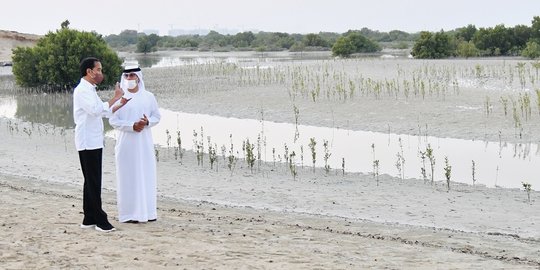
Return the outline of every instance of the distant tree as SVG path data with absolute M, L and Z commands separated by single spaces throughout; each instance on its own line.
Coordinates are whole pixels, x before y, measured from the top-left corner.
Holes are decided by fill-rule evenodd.
M 540 46 L 537 42 L 533 41 L 528 41 L 525 48 L 522 52 L 522 56 L 525 57 L 533 59 L 538 58 L 540 57 Z
M 122 47 L 132 45 L 134 45 L 138 43 L 138 37 L 139 35 L 136 30 L 124 30 L 118 35 L 110 35 L 105 37 L 104 40 L 112 47 Z
M 454 50 L 453 45 L 454 43 L 452 39 L 448 34 L 441 30 L 441 31 L 434 34 L 430 32 L 424 31 L 420 33 L 420 37 L 415 43 L 411 52 L 412 56 L 416 58 L 423 58 L 434 59 L 445 58 L 453 55 Z
M 351 40 L 345 37 L 342 37 L 337 39 L 337 40 L 332 48 L 332 52 L 334 56 L 337 56 L 348 57 L 355 52 L 355 48 L 356 49 Z
M 468 26 L 460 28 L 458 28 L 454 31 L 456 31 L 455 37 L 456 35 L 456 39 L 465 41 L 467 42 L 472 40 L 477 30 L 477 29 L 474 25 L 470 24 Z
M 525 25 L 517 25 L 512 28 L 508 29 L 511 40 L 512 47 L 516 47 L 520 50 L 524 48 L 525 48 L 526 44 L 531 38 L 532 34 L 531 32 L 531 28 Z
M 496 56 L 501 55 L 505 55 L 512 47 L 510 31 L 501 23 L 493 28 L 480 28 L 475 34 L 473 38 L 476 47 L 480 50 L 484 51 L 484 54 Z
M 311 47 L 328 47 L 328 44 L 326 40 L 325 40 L 320 36 L 316 34 L 311 33 L 304 36 L 303 37 L 302 41 L 303 45 Z
M 289 49 L 289 51 L 294 52 L 299 52 L 307 50 L 306 49 L 306 45 L 305 47 L 304 43 L 300 42 L 296 42 L 296 43 L 292 45 Z
M 61 23 L 61 29 L 68 28 L 70 23 L 69 20 L 65 20 L 65 21 Z
M 248 32 L 237 33 L 235 36 L 232 37 L 232 45 L 237 48 L 241 48 L 250 47 L 252 43 L 255 39 L 255 35 L 250 31 Z
M 338 39 L 332 48 L 333 55 L 338 56 L 348 57 L 354 53 L 363 53 L 380 51 L 381 47 L 377 43 L 372 41 L 364 36 L 358 32 L 354 31 L 349 31 L 343 36 Z
M 31 87 L 35 87 L 39 86 L 50 91 L 59 91 L 73 88 L 80 80 L 79 64 L 82 59 L 89 56 L 94 56 L 101 60 L 103 66 L 104 80 L 102 86 L 109 86 L 116 82 L 117 78 L 121 72 L 121 60 L 113 50 L 109 48 L 101 36 L 94 32 L 82 32 L 68 28 L 66 21 L 61 26 L 66 26 L 54 32 L 50 32 L 40 39 L 33 48 L 20 47 L 13 49 L 13 74 L 18 85 Z
M 160 39 L 156 34 L 152 34 L 150 35 L 143 35 L 139 37 L 137 44 L 137 52 L 140 52 L 145 54 L 151 52 L 153 52 L 157 50 L 157 45 Z
M 540 44 L 540 16 L 536 16 L 534 17 L 533 18 L 531 28 L 531 39 L 535 39 L 532 41 L 534 41 Z
M 458 43 L 457 48 L 456 54 L 461 57 L 465 57 L 466 58 L 478 56 L 478 50 L 472 41 L 465 41 L 463 40 Z

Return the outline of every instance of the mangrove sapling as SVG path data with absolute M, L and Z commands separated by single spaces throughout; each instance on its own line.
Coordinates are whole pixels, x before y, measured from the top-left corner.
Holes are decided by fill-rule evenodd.
M 447 186 L 447 192 L 449 192 L 450 188 L 451 170 L 452 166 L 449 165 L 448 157 L 445 157 L 445 168 L 444 166 L 445 175 Z
M 342 158 L 342 176 L 345 176 L 345 158 Z
M 273 162 L 273 168 L 275 168 L 276 162 L 275 148 L 273 146 L 272 150 Z
M 211 139 L 211 137 L 209 136 L 207 137 L 208 141 L 208 153 L 210 165 L 210 169 L 212 170 L 215 162 L 216 164 L 217 162 L 217 153 L 216 151 L 217 145 L 212 146 Z M 216 171 L 217 169 L 217 163 L 216 165 Z
M 500 100 L 501 104 L 503 105 L 504 115 L 507 116 L 508 108 L 508 98 L 502 97 L 501 95 Z
M 405 161 L 403 147 L 402 140 L 400 136 L 398 140 L 399 142 L 400 151 L 398 154 L 398 161 L 400 164 L 400 169 L 401 167 L 400 173 L 401 171 L 401 177 L 403 181 L 405 177 Z
M 315 146 L 316 148 L 316 143 L 315 138 L 310 138 L 310 142 L 309 145 L 308 145 L 311 151 L 312 160 L 313 172 L 315 173 L 316 155 L 316 151 Z
M 257 168 L 259 172 L 260 170 L 262 159 L 262 155 L 261 150 L 262 152 L 261 143 L 261 135 L 259 132 L 257 139 L 257 144 L 256 148 L 257 152 L 257 163 L 258 167 Z
M 231 146 L 230 144 L 229 154 L 227 159 L 228 161 L 227 166 L 231 172 L 231 176 L 232 174 L 234 169 L 237 161 L 237 157 L 234 154 L 234 146 L 232 140 L 232 134 L 230 134 Z
M 299 110 L 297 106 L 295 105 L 293 105 L 293 108 L 295 120 L 295 127 L 294 142 L 296 142 L 299 137 L 298 123 L 299 115 Z
M 426 152 L 420 151 L 420 156 L 422 165 L 421 169 L 420 167 L 422 177 L 424 182 L 424 185 L 427 181 L 426 163 Z
M 324 167 L 326 174 L 328 174 L 330 170 L 330 165 L 328 163 L 328 159 L 330 158 L 331 154 L 329 151 L 329 147 L 328 142 L 327 140 L 323 140 L 324 154 L 323 158 L 325 163 Z
M 247 139 L 245 144 L 246 156 L 246 161 L 248 166 L 249 166 L 251 173 L 253 173 L 253 168 L 255 164 L 255 160 L 256 160 L 254 152 L 255 145 L 250 143 L 249 140 L 250 139 Z
M 176 142 L 178 145 L 178 156 L 180 159 L 180 163 L 182 163 L 182 159 L 184 156 L 184 149 L 182 147 L 182 137 L 180 135 L 180 131 L 176 131 Z
M 304 156 L 303 145 L 301 145 L 300 148 L 300 153 L 301 165 L 302 170 L 303 168 L 303 164 Z
M 31 129 L 26 127 L 24 127 L 23 130 L 23 132 L 27 134 L 29 137 L 30 138 L 32 133 Z
M 203 128 L 201 125 L 200 142 L 200 150 L 199 152 L 200 156 L 201 166 L 203 166 L 204 150 L 204 141 Z
M 528 192 L 527 193 L 527 200 L 530 204 L 531 200 L 530 199 L 531 188 L 531 184 L 526 182 L 522 182 L 522 186 L 524 187 L 524 191 Z
M 489 96 L 486 96 L 484 106 L 485 104 L 485 108 L 486 116 L 488 116 L 489 118 L 489 116 L 492 111 L 492 107 L 491 105 Z
M 379 186 L 379 164 L 380 164 L 379 160 L 374 160 L 373 163 L 373 174 L 376 181 L 377 186 Z
M 433 150 L 430 145 L 431 144 L 428 144 L 426 149 L 425 154 L 429 161 L 431 172 L 431 182 L 432 186 L 434 182 L 434 176 L 435 162 L 435 158 L 433 154 Z
M 170 133 L 168 129 L 166 129 L 166 132 L 165 130 L 167 141 L 166 140 L 167 146 L 167 150 L 168 152 L 171 144 L 171 137 Z
M 297 172 L 295 158 L 296 155 L 294 151 L 293 150 L 289 157 L 289 168 L 292 175 L 293 176 L 293 180 L 296 180 Z
M 288 163 L 289 155 L 289 151 L 288 147 L 286 143 L 284 143 L 284 154 L 285 162 Z
M 476 169 L 476 165 L 474 160 L 472 160 L 472 180 L 473 186 L 475 186 L 476 178 L 475 179 Z
M 226 156 L 227 150 L 225 145 L 222 145 L 221 148 L 221 152 L 224 164 L 227 162 L 227 154 Z

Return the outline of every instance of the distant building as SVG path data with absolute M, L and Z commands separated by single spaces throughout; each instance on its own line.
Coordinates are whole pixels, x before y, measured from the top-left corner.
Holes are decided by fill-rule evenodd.
M 168 31 L 168 35 L 173 37 L 187 35 L 206 35 L 211 31 L 207 29 L 172 29 Z
M 153 29 L 144 29 L 146 30 L 141 31 L 147 35 L 149 35 L 154 34 L 159 35 L 159 30 Z
M 199 35 L 203 36 L 208 34 L 211 30 L 215 31 L 223 35 L 234 35 L 238 33 L 243 32 L 237 29 L 217 28 L 213 29 L 170 29 L 168 32 L 168 36 L 177 37 L 175 36 L 192 35 Z M 245 32 L 249 31 L 250 31 L 254 33 L 260 32 L 258 30 L 254 29 L 248 29 L 250 30 L 245 30 Z

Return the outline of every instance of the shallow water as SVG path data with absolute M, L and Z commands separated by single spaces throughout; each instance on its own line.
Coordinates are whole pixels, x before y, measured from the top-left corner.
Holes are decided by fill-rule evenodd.
M 315 139 L 316 167 L 320 168 L 325 167 L 323 141 L 328 141 L 328 165 L 335 170 L 329 173 L 342 173 L 343 158 L 345 162 L 345 173 L 353 172 L 374 173 L 373 160 L 379 160 L 378 174 L 388 174 L 399 177 L 400 173 L 397 167 L 398 153 L 403 156 L 404 163 L 401 173 L 404 178 L 423 178 L 421 172 L 422 164 L 419 152 L 425 151 L 428 143 L 433 150 L 435 160 L 434 181 L 444 181 L 445 157 L 448 157 L 452 181 L 472 184 L 472 160 L 476 162 L 475 173 L 476 183 L 492 186 L 520 188 L 522 181 L 531 183 L 534 188 L 540 184 L 537 179 L 538 171 L 536 164 L 540 164 L 540 150 L 537 144 L 517 144 L 442 138 L 359 131 L 336 128 L 321 127 L 247 119 L 228 118 L 217 116 L 184 113 L 161 109 L 162 117 L 161 123 L 152 129 L 155 143 L 165 147 L 176 147 L 179 130 L 183 149 L 194 150 L 194 141 L 203 142 L 205 153 L 208 149 L 208 139 L 217 147 L 216 154 L 221 155 L 223 145 L 227 156 L 232 142 L 235 156 L 243 158 L 242 144 L 248 139 L 255 146 L 254 151 L 256 157 L 259 152 L 261 159 L 285 167 L 285 147 L 287 147 L 287 158 L 294 151 L 296 155 L 293 161 L 299 166 L 312 167 L 312 153 L 309 147 L 310 137 Z M 47 124 L 73 129 L 71 95 L 65 94 L 0 97 L 0 117 L 15 118 L 31 122 Z M 427 179 L 431 178 L 431 171 L 428 158 L 425 166 Z M 115 130 L 108 130 L 107 136 L 115 137 Z

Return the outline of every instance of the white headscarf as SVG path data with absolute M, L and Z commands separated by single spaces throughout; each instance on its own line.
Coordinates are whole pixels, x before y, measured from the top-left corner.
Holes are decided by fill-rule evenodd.
M 129 99 L 129 98 L 133 97 L 136 93 L 132 93 L 128 91 L 127 86 L 127 80 L 124 76 L 124 74 L 129 73 L 134 73 L 137 75 L 138 79 L 138 92 L 145 91 L 145 86 L 144 84 L 142 71 L 129 71 L 130 69 L 134 69 L 139 67 L 126 67 L 124 71 L 128 71 L 122 73 L 120 82 L 120 86 L 124 92 L 124 97 Z

